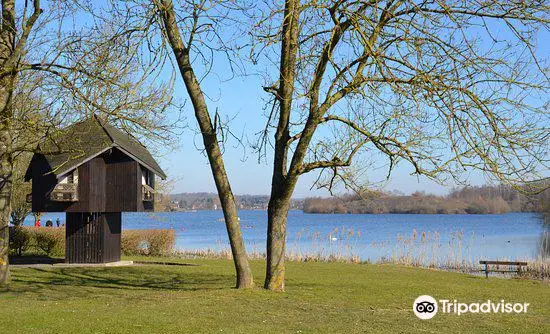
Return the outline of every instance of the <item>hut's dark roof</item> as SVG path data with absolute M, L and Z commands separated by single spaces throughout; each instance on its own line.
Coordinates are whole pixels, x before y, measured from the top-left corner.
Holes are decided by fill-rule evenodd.
M 40 150 L 44 153 L 44 157 L 49 164 L 54 174 L 59 175 L 63 175 L 95 157 L 114 147 L 118 149 L 160 177 L 165 179 L 166 175 L 147 149 L 136 139 L 95 116 L 86 119 L 86 120 L 73 124 L 61 130 L 55 136 L 51 136 L 44 142 L 40 146 Z M 30 167 L 27 172 L 26 179 L 31 180 Z

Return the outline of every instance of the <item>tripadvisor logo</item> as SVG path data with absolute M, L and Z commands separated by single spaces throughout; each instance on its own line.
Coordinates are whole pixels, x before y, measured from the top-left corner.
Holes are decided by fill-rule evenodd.
M 425 320 L 430 319 L 436 315 L 438 311 L 438 304 L 436 300 L 432 297 L 428 295 L 422 295 L 417 298 L 414 302 L 413 307 L 414 314 L 419 318 Z
M 413 313 L 419 318 L 424 320 L 433 318 L 437 314 L 439 309 L 444 313 L 451 313 L 459 315 L 466 313 L 526 313 L 528 309 L 529 303 L 508 303 L 503 300 L 495 303 L 490 300 L 482 303 L 461 303 L 456 300 L 452 301 L 440 298 L 439 303 L 432 297 L 428 295 L 423 295 L 416 298 L 413 304 Z

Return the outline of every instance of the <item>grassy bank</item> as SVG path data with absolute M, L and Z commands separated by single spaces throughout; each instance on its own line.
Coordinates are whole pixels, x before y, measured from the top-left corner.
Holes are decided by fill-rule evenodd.
M 13 283 L 9 291 L 0 292 L 0 308 L 3 312 L 0 322 L 0 329 L 10 333 L 48 333 L 71 332 L 87 333 L 182 332 L 267 333 L 372 332 L 510 332 L 548 332 L 550 328 L 550 284 L 538 281 L 476 277 L 470 275 L 391 265 L 359 265 L 340 263 L 288 263 L 287 293 L 271 293 L 263 290 L 239 291 L 231 288 L 234 282 L 232 263 L 227 260 L 185 260 L 191 266 L 160 266 L 152 265 L 111 268 L 12 268 Z M 438 299 L 457 299 L 464 302 L 482 302 L 488 299 L 530 303 L 529 312 L 524 314 L 467 314 L 459 316 L 440 313 L 430 320 L 422 321 L 416 318 L 412 311 L 412 303 L 420 294 L 429 294 Z M 264 265 L 263 261 L 253 261 L 253 267 L 257 282 L 261 282 Z

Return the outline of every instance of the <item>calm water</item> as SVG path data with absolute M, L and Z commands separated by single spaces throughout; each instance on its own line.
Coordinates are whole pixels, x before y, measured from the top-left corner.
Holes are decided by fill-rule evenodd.
M 545 224 L 541 215 L 532 213 L 513 213 L 498 215 L 450 215 L 330 214 L 307 214 L 300 211 L 289 212 L 287 247 L 288 251 L 295 254 L 318 253 L 325 255 L 335 254 L 347 256 L 354 255 L 364 260 L 375 260 L 385 257 L 404 255 L 410 252 L 432 258 L 436 252 L 439 260 L 451 257 L 457 259 L 475 261 L 481 258 L 500 259 L 518 259 L 537 258 L 541 252 L 541 237 L 550 235 L 550 226 Z M 176 248 L 183 250 L 210 249 L 215 250 L 228 249 L 228 241 L 221 211 L 200 211 L 196 212 L 152 213 L 123 213 L 123 229 L 157 229 L 168 228 L 175 229 L 177 237 Z M 267 215 L 265 211 L 240 211 L 240 219 L 246 244 L 249 251 L 264 252 Z M 43 215 L 42 222 L 59 217 L 64 221 L 64 214 L 50 214 Z M 32 215 L 26 219 L 26 225 L 32 225 Z M 427 241 L 421 243 L 423 231 Z M 416 236 L 413 243 L 410 239 Z

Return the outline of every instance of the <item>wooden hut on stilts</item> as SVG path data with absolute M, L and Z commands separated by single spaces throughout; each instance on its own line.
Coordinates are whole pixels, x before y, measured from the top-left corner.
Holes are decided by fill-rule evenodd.
M 30 163 L 25 176 L 26 181 L 32 180 L 32 193 L 29 197 L 34 212 L 66 212 L 66 240 L 65 263 L 103 263 L 119 261 L 120 257 L 122 212 L 140 212 L 153 210 L 154 201 L 155 175 L 165 179 L 166 175 L 147 149 L 137 139 L 110 125 L 95 115 L 90 118 L 61 130 L 58 134 L 42 143 Z

